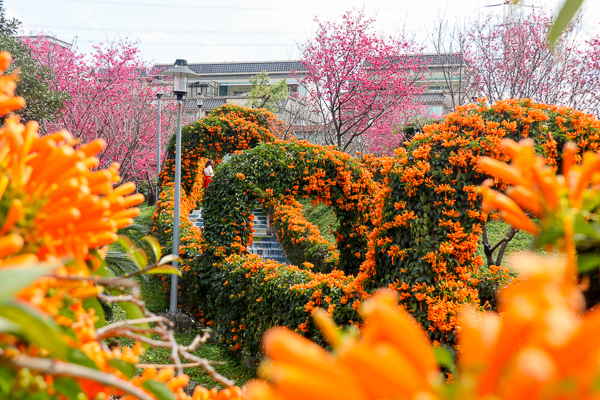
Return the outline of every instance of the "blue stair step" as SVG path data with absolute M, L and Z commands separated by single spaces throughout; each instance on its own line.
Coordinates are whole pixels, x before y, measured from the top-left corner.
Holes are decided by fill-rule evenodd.
M 254 217 L 253 223 L 254 221 L 253 229 L 255 230 L 253 242 L 248 248 L 249 253 L 260 255 L 259 256 L 264 259 L 268 259 L 287 264 L 287 259 L 276 237 L 271 235 L 267 235 L 267 217 L 264 211 L 255 210 L 253 213 Z M 203 227 L 203 220 L 201 210 L 194 210 L 190 213 L 189 218 L 193 225 L 197 227 Z

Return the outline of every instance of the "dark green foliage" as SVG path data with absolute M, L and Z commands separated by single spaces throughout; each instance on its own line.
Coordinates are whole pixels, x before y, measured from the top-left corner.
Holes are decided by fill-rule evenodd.
M 0 1 L 0 51 L 6 51 L 10 52 L 14 60 L 7 72 L 9 73 L 19 68 L 20 80 L 15 93 L 26 100 L 26 107 L 18 112 L 25 121 L 37 121 L 43 126 L 43 122 L 54 120 L 57 116 L 59 111 L 64 108 L 64 104 L 68 97 L 66 93 L 55 91 L 50 87 L 51 75 L 49 69 L 38 64 L 34 59 L 33 50 L 21 42 L 16 36 L 20 23 L 17 19 L 8 20 L 5 15 L 5 9 Z
M 211 115 L 200 120 L 189 124 L 182 128 L 182 187 L 186 192 L 190 191 L 196 179 L 197 170 L 192 164 L 200 158 L 206 158 L 219 162 L 225 155 L 236 150 L 251 148 L 261 143 L 273 140 L 273 136 L 270 131 L 276 123 L 276 119 L 274 115 L 263 110 L 255 110 L 227 104 L 214 110 Z M 168 142 L 165 166 L 161 175 L 160 185 L 164 182 L 164 173 L 172 178 L 174 174 L 176 139 L 174 134 Z
M 336 233 L 344 245 L 339 246 L 340 256 L 339 268 L 349 274 L 356 274 L 365 258 L 367 239 L 367 230 L 370 225 L 369 216 L 371 181 L 363 178 L 360 164 L 343 153 L 298 142 L 282 142 L 273 144 L 264 144 L 233 157 L 227 164 L 219 168 L 211 184 L 206 190 L 203 202 L 204 216 L 204 240 L 211 244 L 208 250 L 230 252 L 229 245 L 235 241 L 236 235 L 240 238 L 238 242 L 244 244 L 248 242 L 251 232 L 249 217 L 256 201 L 261 198 L 303 194 L 318 197 L 323 196 L 310 187 L 310 179 L 317 170 L 322 170 L 325 174 L 322 180 L 330 180 L 329 191 L 332 205 L 340 222 L 339 228 Z M 345 184 L 338 169 L 343 164 L 351 176 L 354 187 L 348 188 Z
M 228 260 L 212 266 L 200 261 L 195 263 L 194 270 L 198 277 L 196 290 L 202 301 L 200 308 L 219 342 L 235 348 L 238 344 L 244 355 L 255 357 L 260 357 L 262 336 L 267 329 L 274 326 L 286 326 L 301 333 L 320 344 L 325 344 L 306 307 L 314 300 L 317 292 L 320 298 L 330 297 L 331 302 L 321 304 L 325 307 L 335 307 L 333 318 L 339 325 L 347 325 L 350 321 L 360 321 L 358 313 L 351 307 L 356 297 L 347 296 L 342 286 L 330 285 L 329 281 L 316 279 L 314 275 L 307 271 L 269 261 L 264 262 L 255 258 L 249 261 L 247 257 L 233 256 Z M 343 279 L 338 279 L 339 283 L 353 281 L 353 276 Z

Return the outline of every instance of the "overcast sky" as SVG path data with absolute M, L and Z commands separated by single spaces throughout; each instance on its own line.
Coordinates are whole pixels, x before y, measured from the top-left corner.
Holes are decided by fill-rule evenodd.
M 490 12 L 502 13 L 505 6 L 485 7 L 505 2 L 501 0 L 307 0 L 300 1 L 269 0 L 99 0 L 3 0 L 8 16 L 21 20 L 26 34 L 39 30 L 71 43 L 75 41 L 80 51 L 90 52 L 93 45 L 103 41 L 126 37 L 133 41 L 138 41 L 144 60 L 150 62 L 171 63 L 177 58 L 183 58 L 191 62 L 256 61 L 298 59 L 297 43 L 306 42 L 316 28 L 314 17 L 318 16 L 320 20 L 336 19 L 348 9 L 364 7 L 366 14 L 377 19 L 376 29 L 394 36 L 402 28 L 423 44 L 426 40 L 426 29 L 430 29 L 439 14 L 444 14 L 448 20 L 477 18 L 480 14 Z M 592 34 L 600 34 L 600 0 L 586 0 L 583 6 L 587 8 L 585 15 L 585 29 Z M 562 0 L 526 0 L 525 4 L 540 6 L 553 11 Z

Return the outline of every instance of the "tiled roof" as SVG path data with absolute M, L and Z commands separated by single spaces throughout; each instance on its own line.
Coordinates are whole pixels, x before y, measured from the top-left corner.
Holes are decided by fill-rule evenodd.
M 226 99 L 205 99 L 203 102 L 202 110 L 210 110 L 218 107 L 221 106 L 226 103 Z
M 186 99 L 184 103 L 184 109 L 197 109 L 197 100 L 195 99 Z
M 306 70 L 303 64 L 298 61 L 286 61 L 282 62 L 272 62 L 224 63 L 202 64 L 189 64 L 188 68 L 199 74 L 204 74 L 208 75 L 213 74 L 230 74 L 245 73 L 256 74 L 265 71 L 269 73 L 299 71 L 304 71 Z M 158 73 L 172 67 L 172 64 L 156 64 L 153 69 Z
M 440 93 L 425 93 L 418 96 L 418 100 L 419 102 L 428 103 L 442 103 L 444 99 L 444 94 Z

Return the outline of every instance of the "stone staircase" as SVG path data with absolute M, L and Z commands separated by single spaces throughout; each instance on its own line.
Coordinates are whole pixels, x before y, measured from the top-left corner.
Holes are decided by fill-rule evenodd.
M 256 209 L 253 211 L 254 217 L 254 225 L 253 229 L 255 230 L 253 242 L 248 249 L 250 253 L 259 255 L 262 259 L 271 259 L 283 263 L 287 263 L 287 259 L 275 235 L 267 234 L 268 227 L 266 214 L 262 210 Z M 202 227 L 203 225 L 201 210 L 194 210 L 190 213 L 189 218 L 193 225 L 197 227 Z

